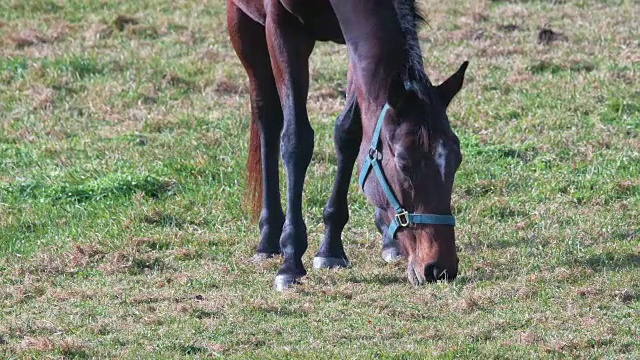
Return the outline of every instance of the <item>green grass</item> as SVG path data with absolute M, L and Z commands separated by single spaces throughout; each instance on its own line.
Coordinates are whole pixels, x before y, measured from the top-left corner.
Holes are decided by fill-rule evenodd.
M 353 180 L 349 196 L 351 217 L 343 238 L 354 267 L 345 270 L 311 271 L 301 286 L 281 294 L 270 287 L 280 259 L 256 265 L 250 261 L 259 233 L 242 205 L 249 114 L 247 79 L 227 40 L 223 1 L 6 1 L 0 3 L 0 357 L 8 358 L 370 358 L 639 358 L 640 270 L 640 54 L 637 37 L 639 5 L 632 1 L 425 1 L 429 25 L 420 32 L 428 74 L 439 83 L 464 60 L 472 61 L 465 87 L 448 112 L 461 141 L 464 160 L 455 182 L 454 199 L 461 273 L 457 281 L 414 288 L 406 281 L 403 263 L 385 264 L 380 257 L 380 238 L 373 224 L 373 212 Z M 311 242 L 304 260 L 309 269 L 323 231 L 321 214 L 337 167 L 332 142 L 333 120 L 342 108 L 347 65 L 345 48 L 319 43 L 312 58 L 309 112 L 316 134 L 316 147 L 305 189 L 305 214 Z M 546 26 L 567 36 L 548 45 L 537 44 L 537 33 Z

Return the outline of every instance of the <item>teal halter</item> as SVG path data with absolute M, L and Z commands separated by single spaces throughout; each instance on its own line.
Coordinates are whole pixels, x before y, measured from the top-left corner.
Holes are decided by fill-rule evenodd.
M 397 199 L 387 181 L 381 165 L 382 157 L 382 152 L 377 149 L 380 141 L 380 135 L 382 127 L 386 114 L 390 107 L 387 102 L 383 108 L 378 118 L 376 126 L 372 137 L 372 141 L 368 156 L 364 161 L 359 178 L 359 183 L 363 190 L 367 176 L 372 168 L 389 202 L 394 208 L 396 214 L 388 229 L 389 234 L 393 239 L 399 227 L 406 227 L 410 225 L 417 224 L 440 225 L 455 226 L 455 217 L 451 215 L 423 214 L 408 213 L 402 206 Z

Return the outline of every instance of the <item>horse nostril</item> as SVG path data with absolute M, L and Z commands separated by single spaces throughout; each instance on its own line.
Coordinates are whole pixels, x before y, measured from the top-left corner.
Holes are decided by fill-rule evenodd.
M 445 267 L 439 267 L 436 263 L 426 264 L 425 268 L 424 273 L 426 281 L 430 282 L 434 282 L 438 280 L 446 280 L 450 281 L 454 280 L 457 275 L 457 267 L 452 271 L 447 270 Z
M 428 264 L 426 265 L 424 270 L 424 274 L 426 281 L 431 282 L 435 282 L 438 278 L 438 269 L 436 265 L 437 264 L 431 263 L 433 264 Z

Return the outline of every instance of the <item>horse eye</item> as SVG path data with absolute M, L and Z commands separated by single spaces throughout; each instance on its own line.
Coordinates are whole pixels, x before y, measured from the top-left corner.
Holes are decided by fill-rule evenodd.
M 406 170 L 411 168 L 412 159 L 404 152 L 399 152 L 401 153 L 396 154 L 395 160 L 397 165 L 400 170 L 404 172 Z

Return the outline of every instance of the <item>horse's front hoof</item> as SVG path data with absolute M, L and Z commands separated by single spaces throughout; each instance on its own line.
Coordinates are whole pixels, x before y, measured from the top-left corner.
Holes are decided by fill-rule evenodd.
M 257 252 L 256 254 L 252 256 L 251 261 L 255 263 L 259 263 L 264 262 L 264 261 L 280 255 L 281 254 L 275 253 L 269 253 Z
M 389 263 L 394 262 L 400 259 L 401 255 L 398 249 L 394 247 L 390 247 L 382 250 L 382 257 L 385 262 Z
M 350 267 L 350 262 L 345 258 L 326 257 L 322 257 L 316 256 L 313 261 L 313 268 L 316 269 L 344 268 Z
M 278 291 L 283 291 L 288 289 L 294 285 L 302 284 L 300 280 L 302 278 L 299 276 L 290 275 L 284 274 L 280 274 L 275 277 L 274 284 L 274 288 Z

